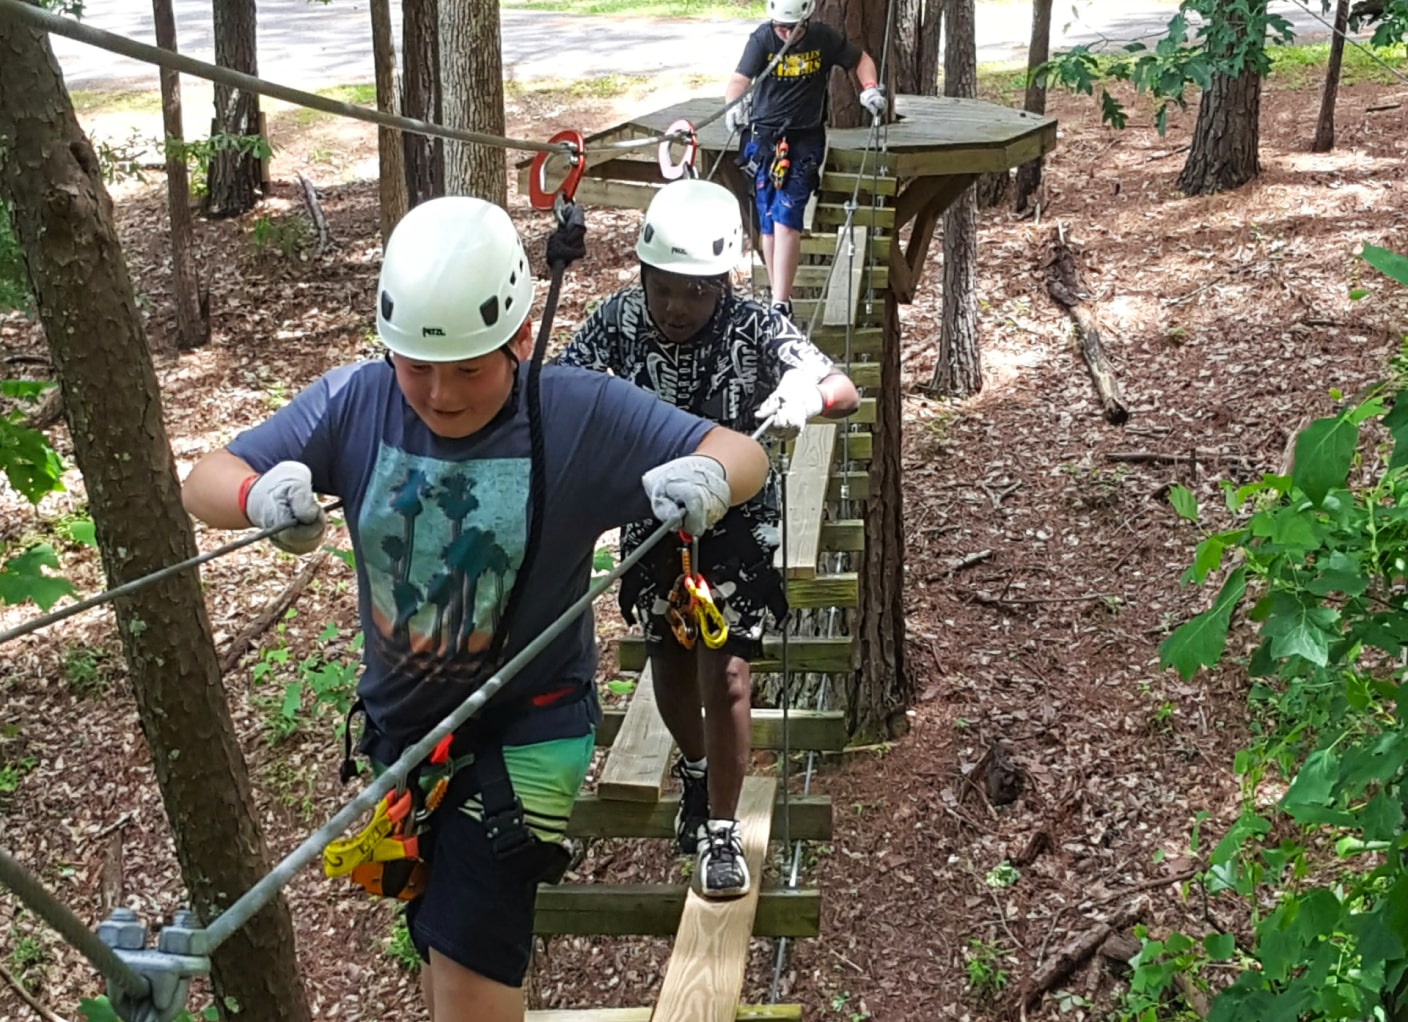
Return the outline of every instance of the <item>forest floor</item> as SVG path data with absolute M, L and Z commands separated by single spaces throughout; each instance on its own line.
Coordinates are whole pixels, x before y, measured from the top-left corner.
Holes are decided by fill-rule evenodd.
M 1272 82 L 1262 102 L 1261 177 L 1233 194 L 1188 199 L 1174 191 L 1194 112 L 1174 112 L 1164 138 L 1137 102 L 1127 131 L 1106 129 L 1088 98 L 1052 96 L 1062 138 L 1048 160 L 1040 223 L 997 209 L 981 213 L 978 285 L 985 388 L 961 402 L 925 396 L 937 352 L 942 245 L 932 246 L 921 296 L 903 311 L 907 662 L 918 696 L 906 738 L 822 762 L 813 785 L 835 804 L 834 839 L 808 849 L 802 881 L 823 890 L 822 936 L 790 946 L 778 1000 L 802 1002 L 809 1020 L 1008 1019 L 1013 991 L 1099 919 L 1138 898 L 1149 931 L 1231 929 L 1247 937 L 1246 918 L 1179 885 L 1199 864 L 1192 831 L 1199 812 L 1204 850 L 1234 819 L 1242 797 L 1231 764 L 1247 733 L 1246 682 L 1233 670 L 1182 681 L 1157 665 L 1159 641 L 1212 595 L 1178 582 L 1200 534 L 1171 511 L 1165 492 L 1174 479 L 1220 507 L 1219 483 L 1280 470 L 1294 430 L 1381 375 L 1408 322 L 1408 298 L 1356 258 L 1360 242 L 1401 248 L 1408 224 L 1408 99 L 1403 88 L 1355 83 L 1340 93 L 1338 149 L 1325 156 L 1307 152 L 1319 98 L 1312 82 Z M 213 314 L 213 343 L 159 367 L 167 429 L 181 472 L 334 365 L 374 353 L 372 302 L 378 257 L 373 131 L 322 116 L 275 115 L 274 193 L 244 218 L 198 225 L 198 247 Z M 0 661 L 0 811 L 5 845 L 88 921 L 117 900 L 158 919 L 180 904 L 181 880 L 109 614 L 101 610 L 11 644 Z M 351 571 L 329 557 L 282 622 L 225 679 L 269 844 L 282 855 L 338 805 L 336 713 L 306 697 L 291 717 L 280 708 L 288 681 L 347 683 L 316 669 L 345 656 L 355 631 Z M 394 912 L 308 870 L 288 890 L 315 1017 L 346 1020 L 425 1017 L 392 935 Z M 669 952 L 668 940 L 561 938 L 548 945 L 531 978 L 535 1006 L 652 1004 Z M 1042 276 L 1057 221 L 1075 246 L 1133 416 L 1125 427 L 1107 426 Z M 63 1019 L 97 989 L 93 973 L 45 927 L 0 895 L 0 965 Z M 151 335 L 171 330 L 163 183 L 151 179 L 117 187 L 121 233 Z M 294 559 L 259 546 L 202 569 L 216 645 L 223 649 L 299 571 Z M 53 543 L 81 593 L 103 588 L 95 557 L 68 537 L 84 502 L 81 480 L 70 471 L 68 489 L 34 509 L 0 490 L 0 539 L 13 550 L 39 537 Z M 589 257 L 573 271 L 556 325 L 562 337 L 588 306 L 633 278 L 637 213 L 592 209 Z M 678 97 L 636 89 L 612 97 L 550 92 L 511 97 L 510 132 L 544 138 L 561 127 L 599 128 Z M 1103 1018 L 1119 1009 L 1123 979 L 1097 955 L 1025 1017 Z M 634 882 L 682 876 L 659 843 L 597 842 L 578 871 L 583 880 Z M 8 375 L 44 378 L 49 371 L 41 333 L 19 315 L 0 319 L 0 353 Z M 1010 751 L 1021 788 L 1013 803 L 996 807 L 972 781 L 975 767 L 999 740 Z M 336 247 L 311 259 L 295 173 L 318 183 Z M 745 999 L 767 999 L 774 947 L 756 940 Z M 512 210 L 533 252 L 541 252 L 548 221 L 515 195 Z M 11 988 L 0 984 L 0 1020 L 32 1017 Z M 1197 456 L 1193 465 L 1111 459 L 1132 452 Z M 0 629 L 23 621 L 33 609 L 4 607 Z M 66 459 L 72 449 L 61 425 L 50 433 Z M 609 608 L 598 615 L 604 632 L 620 631 Z M 950 565 L 984 550 L 987 557 L 958 571 Z M 198 529 L 203 549 L 228 537 Z

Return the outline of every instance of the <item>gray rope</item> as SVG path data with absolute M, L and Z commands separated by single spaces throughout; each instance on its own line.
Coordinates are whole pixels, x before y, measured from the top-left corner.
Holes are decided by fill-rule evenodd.
M 213 550 L 165 567 L 105 591 L 37 617 L 6 631 L 0 633 L 0 645 L 87 610 L 131 594 L 195 567 L 273 536 L 300 523 L 295 521 L 269 527 L 225 544 Z M 342 501 L 337 500 L 324 507 L 324 512 L 332 511 L 342 506 Z
M 90 961 L 97 970 L 117 988 L 134 999 L 144 998 L 149 993 L 149 984 L 128 965 L 70 910 L 53 895 L 6 851 L 0 847 L 0 885 L 10 889 L 27 908 L 57 931 L 64 940 Z

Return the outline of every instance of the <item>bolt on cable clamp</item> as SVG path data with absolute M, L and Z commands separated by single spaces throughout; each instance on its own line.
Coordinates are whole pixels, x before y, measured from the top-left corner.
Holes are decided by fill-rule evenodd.
M 110 984 L 108 994 L 115 1012 L 126 1022 L 169 1022 L 185 1010 L 191 979 L 209 975 L 210 966 L 205 932 L 194 913 L 184 910 L 176 912 L 171 924 L 162 928 L 154 948 L 146 947 L 146 925 L 133 910 L 119 907 L 98 926 L 98 938 L 149 985 L 146 996 L 135 999 Z

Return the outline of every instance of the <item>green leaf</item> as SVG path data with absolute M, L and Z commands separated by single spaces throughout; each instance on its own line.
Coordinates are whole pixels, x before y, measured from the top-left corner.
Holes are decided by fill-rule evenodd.
M 1365 840 L 1391 842 L 1397 840 L 1403 828 L 1404 814 L 1402 804 L 1390 797 L 1380 789 L 1364 807 L 1360 814 L 1360 818 Z
M 4 472 L 11 486 L 32 503 L 37 504 L 46 494 L 62 489 L 61 479 L 63 468 L 58 456 L 49 446 L 43 434 L 18 424 L 17 415 L 9 419 L 0 417 L 0 471 Z
M 628 695 L 635 690 L 635 682 L 624 679 L 615 679 L 607 682 L 607 690 L 614 694 L 622 696 Z
M 1271 639 L 1270 656 L 1279 659 L 1300 656 L 1317 666 L 1323 667 L 1327 665 L 1330 643 L 1339 636 L 1333 629 L 1339 620 L 1339 612 L 1331 608 L 1309 605 L 1285 593 L 1277 593 L 1272 596 L 1271 612 L 1261 630 L 1262 634 Z
M 1206 934 L 1203 939 L 1203 945 L 1210 959 L 1214 961 L 1224 961 L 1231 958 L 1236 949 L 1235 936 L 1229 933 Z
M 1366 289 L 1360 288 L 1350 289 L 1348 296 L 1351 301 L 1359 301 L 1368 296 L 1371 293 Z
M 1174 667 L 1186 682 L 1201 666 L 1213 666 L 1221 657 L 1224 650 L 1232 611 L 1245 593 L 1246 583 L 1246 568 L 1238 568 L 1227 579 L 1210 609 L 1188 621 L 1160 645 L 1160 663 L 1162 667 Z
M 39 544 L 22 554 L 8 560 L 0 568 L 0 604 L 17 605 L 31 599 L 42 610 L 47 611 L 63 596 L 75 594 L 73 586 L 65 579 L 44 574 L 43 568 L 58 568 L 59 564 L 52 547 L 47 544 Z
M 1320 504 L 1331 489 L 1344 486 L 1353 457 L 1358 437 L 1358 429 L 1342 417 L 1317 419 L 1304 429 L 1296 439 L 1292 480 L 1314 503 Z
M 1391 471 L 1408 463 L 1408 395 L 1400 393 L 1396 398 L 1395 403 L 1383 420 L 1383 424 L 1390 433 L 1393 441 L 1393 453 L 1388 466 Z
M 592 570 L 596 572 L 609 572 L 614 567 L 615 561 L 612 552 L 607 547 L 602 547 L 595 551 L 593 559 Z
M 1196 498 L 1190 490 L 1180 484 L 1175 484 L 1169 490 L 1169 500 L 1178 515 L 1182 518 L 1196 523 L 1198 516 L 1198 503 Z
M 96 999 L 84 998 L 80 1000 L 79 1013 L 88 1022 L 121 1022 L 120 1018 L 116 1013 L 105 996 Z
M 1331 749 L 1320 749 L 1314 751 L 1307 757 L 1281 801 L 1281 805 L 1284 810 L 1299 819 L 1299 814 L 1303 809 L 1324 807 L 1330 803 L 1332 792 L 1339 777 L 1339 759 Z
M 86 546 L 96 548 L 97 544 L 94 523 L 91 519 L 78 519 L 69 522 L 66 527 L 69 537 L 74 542 Z
M 1401 284 L 1408 286 L 1408 257 L 1370 244 L 1364 244 L 1362 255 L 1365 261 L 1378 270 Z
M 1357 561 L 1342 551 L 1336 550 L 1329 556 L 1317 577 L 1306 584 L 1306 589 L 1315 595 L 1324 596 L 1334 592 L 1339 592 L 1349 596 L 1361 595 L 1368 588 L 1368 581 L 1363 574 Z

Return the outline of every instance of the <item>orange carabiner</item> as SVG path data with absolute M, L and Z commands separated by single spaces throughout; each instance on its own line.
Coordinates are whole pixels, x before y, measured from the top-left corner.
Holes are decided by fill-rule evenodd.
M 560 146 L 557 150 L 538 152 L 533 159 L 528 177 L 530 203 L 535 209 L 546 211 L 572 201 L 586 165 L 584 149 L 585 141 L 581 132 L 573 130 L 563 130 L 549 140 L 549 145 Z M 568 169 L 562 182 L 554 192 L 548 192 L 545 174 L 547 159 L 552 156 L 566 156 Z

